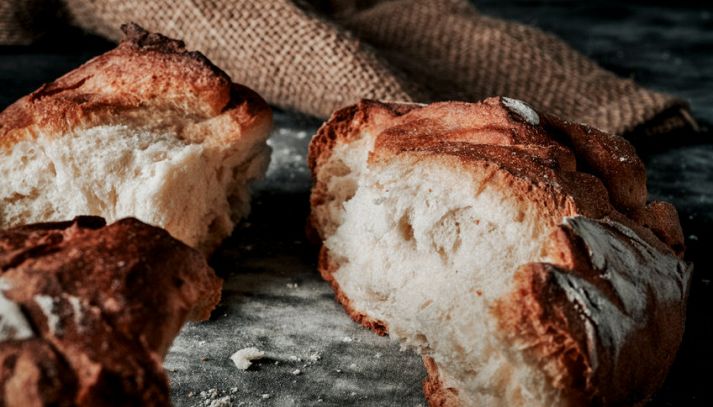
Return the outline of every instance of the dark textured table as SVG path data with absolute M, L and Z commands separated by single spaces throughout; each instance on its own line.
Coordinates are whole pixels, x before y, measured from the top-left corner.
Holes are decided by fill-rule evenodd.
M 425 375 L 419 356 L 354 324 L 334 301 L 330 288 L 319 277 L 315 269 L 316 252 L 305 243 L 303 232 L 310 181 L 305 163 L 306 145 L 320 121 L 288 112 L 276 111 L 272 139 L 273 159 L 266 179 L 257 185 L 252 216 L 240 226 L 211 261 L 226 280 L 222 303 L 209 322 L 188 325 L 177 339 L 165 363 L 171 378 L 174 404 L 182 405 L 336 405 L 415 406 L 424 403 L 420 383 Z M 592 4 L 571 2 L 483 1 L 475 3 L 486 12 L 536 25 L 555 33 L 607 68 L 650 87 L 679 95 L 691 103 L 694 114 L 704 127 L 713 121 L 713 11 L 684 7 L 646 6 L 642 4 L 617 5 L 613 2 Z M 713 377 L 708 368 L 713 365 L 713 254 L 713 136 L 709 134 L 674 139 L 666 146 L 637 145 L 647 165 L 651 198 L 669 200 L 677 206 L 687 239 L 688 259 L 696 264 L 684 342 L 666 384 L 653 401 L 654 406 L 713 405 Z M 0 47 L 0 108 L 113 45 L 100 39 L 70 30 L 54 35 L 31 47 Z M 238 371 L 228 357 L 237 350 L 252 345 L 266 352 L 266 356 L 247 371 Z

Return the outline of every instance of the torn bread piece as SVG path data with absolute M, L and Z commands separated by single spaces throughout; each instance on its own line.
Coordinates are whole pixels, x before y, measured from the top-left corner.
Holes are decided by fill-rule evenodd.
M 631 145 L 621 138 L 535 112 L 526 103 L 506 98 L 491 98 L 479 103 L 438 102 L 427 106 L 365 101 L 338 111 L 320 129 L 310 144 L 309 163 L 314 179 L 311 201 L 311 227 L 322 242 L 318 270 L 332 285 L 341 304 L 357 322 L 421 351 L 428 375 L 423 387 L 431 406 L 520 406 L 635 405 L 645 403 L 662 383 L 675 356 L 683 333 L 690 269 L 683 261 L 683 236 L 675 209 L 665 202 L 647 203 L 645 169 Z
M 126 37 L 117 48 L 97 57 L 16 102 L 0 114 L 0 227 L 4 228 L 28 223 L 64 220 L 79 215 L 98 215 L 111 221 L 130 216 L 166 229 L 177 239 L 208 253 L 230 234 L 236 221 L 246 216 L 250 208 L 249 183 L 265 174 L 271 149 L 265 144 L 271 125 L 271 109 L 253 90 L 231 82 L 230 78 L 199 53 L 186 51 L 183 42 L 145 31 L 135 24 L 122 26 Z
M 132 405 L 170 406 L 168 380 L 161 364 L 174 338 L 186 321 L 207 319 L 219 300 L 222 283 L 207 264 L 203 255 L 170 236 L 166 231 L 130 218 L 106 226 L 103 219 L 96 217 L 79 217 L 70 222 L 35 224 L 0 231 L 0 406 L 128 406 Z

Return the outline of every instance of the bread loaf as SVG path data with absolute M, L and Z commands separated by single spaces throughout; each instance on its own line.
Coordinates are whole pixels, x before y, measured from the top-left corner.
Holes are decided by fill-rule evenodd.
M 37 224 L 0 231 L 0 406 L 169 406 L 168 380 L 160 365 L 173 339 L 187 319 L 206 319 L 220 298 L 221 283 L 200 253 L 169 236 L 165 231 L 128 218 L 105 227 L 103 219 L 95 217 L 79 217 L 71 222 Z
M 130 216 L 166 229 L 175 237 L 193 247 L 209 252 L 231 232 L 235 221 L 245 216 L 249 210 L 249 182 L 263 175 L 269 160 L 270 149 L 265 143 L 271 124 L 271 109 L 258 95 L 246 87 L 232 83 L 229 77 L 199 53 L 186 51 L 183 42 L 145 31 L 135 24 L 122 26 L 126 37 L 117 48 L 93 59 L 80 67 L 19 100 L 0 114 L 0 228 L 30 223 L 69 219 L 78 215 L 99 215 L 111 221 Z
M 647 202 L 645 167 L 626 140 L 533 111 L 525 102 L 507 98 L 492 98 L 476 104 L 451 102 L 420 105 L 365 101 L 334 113 L 310 142 L 309 163 L 313 176 L 311 224 L 322 243 L 318 268 L 348 313 L 361 324 L 419 350 L 429 373 L 423 388 L 431 406 L 519 406 L 636 405 L 646 402 L 664 380 L 682 338 L 691 269 L 681 260 L 684 239 L 674 207 L 665 202 Z

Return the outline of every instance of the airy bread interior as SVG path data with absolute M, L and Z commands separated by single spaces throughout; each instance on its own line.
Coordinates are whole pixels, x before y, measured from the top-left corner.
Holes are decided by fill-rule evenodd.
M 530 262 L 551 261 L 545 254 L 547 232 L 553 225 L 552 220 L 538 213 L 538 208 L 510 194 L 485 174 L 461 169 L 432 158 L 425 160 L 417 155 L 403 154 L 394 159 L 367 164 L 367 158 L 374 139 L 368 134 L 362 134 L 362 138 L 335 146 L 328 161 L 322 164 L 317 177 L 327 185 L 325 204 L 314 208 L 314 219 L 324 233 L 324 244 L 334 269 L 332 276 L 354 311 L 380 321 L 387 321 L 390 336 L 416 348 L 432 358 L 439 367 L 439 376 L 445 387 L 465 390 L 458 396 L 462 405 L 532 405 L 547 399 L 556 404 L 557 398 L 543 374 L 530 367 L 527 361 L 512 354 L 497 334 L 496 321 L 489 310 L 495 300 L 513 290 L 513 277 L 519 266 Z
M 108 124 L 76 130 L 60 137 L 37 134 L 34 139 L 21 140 L 11 149 L 0 150 L 0 226 L 5 227 L 21 224 L 69 219 L 79 215 L 98 215 L 111 222 L 124 217 L 133 216 L 147 223 L 163 227 L 175 237 L 193 247 L 209 251 L 231 232 L 235 221 L 245 216 L 249 210 L 249 182 L 261 176 L 267 167 L 270 150 L 264 141 L 265 128 L 244 136 L 240 143 L 220 144 L 211 140 L 219 135 L 204 134 L 198 142 L 194 135 L 190 141 L 178 129 L 167 126 L 158 128 L 142 127 L 132 124 Z
M 147 223 L 165 228 L 171 235 L 208 254 L 232 231 L 234 222 L 249 212 L 249 182 L 262 175 L 267 167 L 270 150 L 266 143 L 271 124 L 271 109 L 255 92 L 231 81 L 229 77 L 200 53 L 186 50 L 183 42 L 147 31 L 131 22 L 121 27 L 125 37 L 117 47 L 93 59 L 20 99 L 0 113 L 0 229 L 30 223 L 67 220 L 79 215 L 98 215 L 111 222 L 124 217 L 135 217 Z

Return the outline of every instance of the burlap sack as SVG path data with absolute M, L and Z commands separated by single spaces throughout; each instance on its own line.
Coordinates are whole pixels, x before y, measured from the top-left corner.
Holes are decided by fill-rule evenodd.
M 56 20 L 58 10 L 60 7 L 57 0 L 0 0 L 0 45 L 24 45 L 29 44 L 35 40 L 38 36 L 48 29 L 51 24 Z
M 324 117 L 340 107 L 364 98 L 425 102 L 437 100 L 477 100 L 494 95 L 504 95 L 526 100 L 536 107 L 578 122 L 585 122 L 607 131 L 620 134 L 643 129 L 650 133 L 687 125 L 684 103 L 674 97 L 644 89 L 601 68 L 554 37 L 534 28 L 481 15 L 465 0 L 210 0 L 175 1 L 171 0 L 61 0 L 72 21 L 86 29 L 116 40 L 120 37 L 119 25 L 133 20 L 148 29 L 185 40 L 189 48 L 200 50 L 237 81 L 252 87 L 274 105 Z

